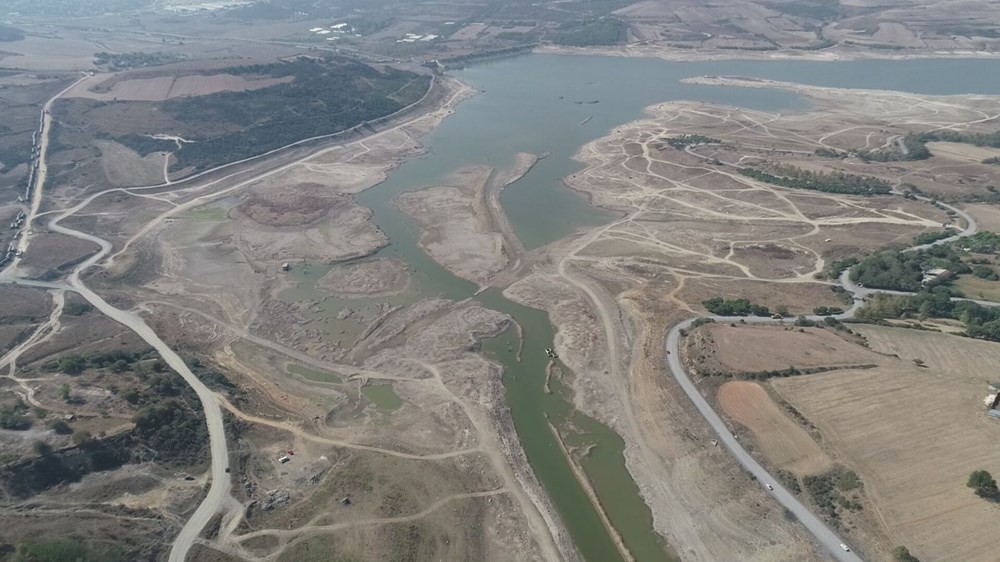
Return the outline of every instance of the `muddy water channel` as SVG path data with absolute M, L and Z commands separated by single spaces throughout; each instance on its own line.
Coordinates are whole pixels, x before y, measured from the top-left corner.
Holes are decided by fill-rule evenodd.
M 829 86 L 908 90 L 924 94 L 1000 92 L 1000 63 L 984 61 L 865 61 L 845 63 L 724 61 L 700 63 L 680 63 L 646 59 L 533 55 L 471 67 L 453 74 L 483 93 L 461 104 L 455 113 L 422 140 L 429 152 L 402 165 L 387 181 L 360 194 L 359 203 L 373 210 L 375 221 L 392 242 L 377 256 L 405 262 L 413 278 L 408 291 L 387 301 L 390 306 L 406 305 L 423 298 L 440 296 L 455 300 L 473 297 L 485 306 L 510 314 L 524 330 L 523 352 L 518 360 L 516 335 L 512 331 L 486 343 L 485 350 L 505 367 L 504 384 L 517 432 L 534 471 L 547 491 L 585 560 L 599 562 L 622 560 L 613 538 L 563 452 L 563 448 L 587 449 L 580 467 L 612 526 L 634 559 L 641 561 L 675 560 L 668 545 L 652 528 L 652 518 L 624 464 L 622 439 L 606 426 L 572 409 L 569 390 L 556 379 L 547 385 L 545 348 L 553 346 L 553 328 L 544 312 L 515 304 L 492 289 L 475 296 L 476 285 L 456 277 L 433 262 L 417 245 L 418 234 L 411 221 L 394 207 L 391 200 L 400 193 L 443 183 L 448 175 L 463 166 L 485 164 L 500 168 L 510 167 L 517 152 L 548 153 L 527 175 L 506 189 L 500 199 L 519 238 L 528 249 L 537 248 L 586 227 L 610 221 L 611 214 L 595 208 L 563 186 L 560 179 L 580 169 L 571 157 L 582 144 L 606 134 L 615 126 L 641 117 L 644 106 L 680 98 L 771 111 L 795 111 L 808 107 L 804 100 L 786 92 L 679 84 L 681 78 L 704 75 L 741 75 Z M 335 337 L 353 339 L 358 322 L 351 328 L 335 315 L 343 306 L 355 306 L 360 312 L 374 303 L 321 297 L 313 319 Z M 282 297 L 291 300 L 316 298 L 315 283 L 330 268 L 312 264 L 297 274 L 300 285 Z

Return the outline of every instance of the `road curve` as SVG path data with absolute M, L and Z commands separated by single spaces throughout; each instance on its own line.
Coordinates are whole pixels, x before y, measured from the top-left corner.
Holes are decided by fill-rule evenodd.
M 80 274 L 104 258 L 111 251 L 112 245 L 102 238 L 61 226 L 59 221 L 78 212 L 82 205 L 64 211 L 47 225 L 50 230 L 97 244 L 101 248 L 98 252 L 77 266 L 69 276 L 66 284 L 53 283 L 29 280 L 16 277 L 17 268 L 20 258 L 16 258 L 9 266 L 0 272 L 0 283 L 15 284 L 51 289 L 74 290 L 103 314 L 132 330 L 158 352 L 166 363 L 190 385 L 200 400 L 207 424 L 211 457 L 211 483 L 207 494 L 175 538 L 169 557 L 169 562 L 183 562 L 198 535 L 229 495 L 231 481 L 228 469 L 228 452 L 221 408 L 216 395 L 196 377 L 181 358 L 136 314 L 115 308 L 84 285 L 80 279 Z M 71 88 L 75 83 L 48 100 L 42 111 L 43 132 L 40 142 L 39 165 L 30 208 L 18 249 L 26 252 L 30 243 L 32 224 L 39 212 L 45 180 L 48 140 L 51 129 L 50 109 L 55 100 Z
M 737 461 L 760 482 L 773 488 L 768 492 L 797 518 L 833 558 L 841 562 L 860 562 L 861 558 L 852 551 L 844 551 L 845 541 L 816 516 L 745 450 L 722 419 L 700 392 L 686 371 L 680 357 L 680 334 L 700 318 L 690 318 L 675 325 L 668 331 L 665 342 L 668 368 L 685 393 L 718 436 L 720 441 Z M 841 320 L 850 320 L 863 305 L 866 297 L 875 293 L 884 293 L 906 295 L 913 293 L 866 288 L 859 286 L 849 279 L 849 270 L 845 270 L 839 278 L 840 285 L 852 294 L 853 304 L 846 312 L 832 317 Z M 903 251 L 915 251 L 954 241 L 978 233 L 978 225 L 968 213 L 950 205 L 938 203 L 942 207 L 952 211 L 965 220 L 967 225 L 963 231 L 953 236 L 927 244 L 912 247 Z M 782 324 L 784 320 L 767 317 L 732 317 L 708 315 L 704 317 L 719 322 L 743 322 L 749 324 Z M 998 306 L 998 303 L 972 301 L 987 306 Z M 807 316 L 812 321 L 822 321 L 825 317 Z M 931 202 L 930 198 L 916 197 L 921 200 Z
M 228 463 L 228 451 L 221 409 L 216 395 L 198 379 L 179 356 L 136 314 L 115 308 L 80 282 L 76 271 L 71 277 L 68 285 L 46 282 L 11 278 L 6 276 L 0 277 L 0 283 L 6 283 L 50 289 L 74 290 L 102 313 L 130 329 L 157 351 L 166 363 L 184 379 L 195 391 L 202 405 L 208 429 L 211 459 L 211 483 L 207 494 L 175 539 L 169 557 L 169 562 L 183 562 L 189 550 L 206 524 L 222 505 L 229 493 L 231 485 L 230 475 L 227 471 Z M 94 237 L 50 224 L 53 230 L 65 233 L 74 232 L 77 237 L 90 240 Z M 106 248 L 87 261 L 92 262 L 102 258 Z
M 190 548 L 210 519 L 219 509 L 229 494 L 231 479 L 228 470 L 228 451 L 221 408 L 215 394 L 195 376 L 180 357 L 136 314 L 113 307 L 74 278 L 70 285 L 92 305 L 105 315 L 129 328 L 156 350 L 167 364 L 183 378 L 195 391 L 202 405 L 208 429 L 211 459 L 211 483 L 207 494 L 175 538 L 169 556 L 169 562 L 183 562 Z

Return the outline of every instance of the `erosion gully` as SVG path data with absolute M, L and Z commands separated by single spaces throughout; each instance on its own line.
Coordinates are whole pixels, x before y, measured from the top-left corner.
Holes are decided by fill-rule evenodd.
M 926 94 L 993 93 L 1000 85 L 1000 62 L 951 60 L 824 62 L 721 61 L 698 63 L 681 63 L 647 59 L 576 56 L 531 55 L 473 66 L 453 74 L 483 92 L 459 106 L 456 112 L 422 140 L 428 153 L 406 162 L 384 182 L 360 194 L 359 202 L 373 210 L 375 222 L 391 241 L 377 256 L 395 258 L 407 263 L 414 280 L 406 294 L 387 299 L 392 306 L 409 304 L 420 299 L 439 296 L 455 300 L 473 298 L 484 306 L 510 315 L 523 329 L 523 350 L 518 359 L 516 336 L 512 331 L 484 343 L 484 350 L 505 367 L 503 380 L 514 424 L 535 475 L 544 486 L 582 556 L 590 562 L 622 561 L 618 547 L 563 452 L 563 447 L 589 451 L 578 459 L 585 477 L 612 526 L 635 561 L 676 561 L 669 547 L 653 529 L 652 517 L 624 463 L 622 439 L 612 429 L 572 408 L 571 391 L 556 377 L 546 386 L 547 347 L 553 347 L 554 330 L 545 312 L 516 304 L 494 288 L 476 295 L 477 286 L 442 269 L 417 246 L 419 231 L 391 204 L 399 193 L 444 183 L 447 175 L 466 165 L 485 164 L 501 168 L 512 165 L 516 152 L 549 153 L 529 173 L 506 189 L 500 199 L 521 242 L 529 251 L 582 229 L 609 221 L 612 215 L 592 206 L 562 185 L 561 179 L 581 168 L 571 157 L 579 147 L 624 123 L 641 117 L 644 106 L 681 98 L 768 111 L 795 111 L 809 107 L 803 99 L 787 92 L 680 84 L 680 78 L 703 75 L 741 75 L 829 86 L 906 90 Z M 320 299 L 314 321 L 325 325 L 331 337 L 353 338 L 359 326 L 333 317 L 344 306 L 360 307 L 361 316 L 377 314 L 371 302 L 337 299 L 318 292 L 313 285 L 331 266 L 311 265 L 294 273 L 300 284 L 282 297 L 291 300 Z

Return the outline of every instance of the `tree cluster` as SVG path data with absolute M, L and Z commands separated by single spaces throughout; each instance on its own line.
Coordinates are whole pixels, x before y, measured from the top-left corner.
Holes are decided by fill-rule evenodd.
M 918 134 L 918 138 L 923 142 L 948 142 L 970 144 L 975 146 L 993 148 L 1000 148 L 1000 131 L 991 133 L 974 133 L 962 132 L 951 130 L 937 130 Z
M 626 23 L 619 19 L 611 17 L 605 17 L 589 21 L 574 21 L 561 24 L 557 29 L 546 35 L 546 38 L 556 44 L 581 47 L 618 44 L 624 42 L 627 36 L 628 27 Z
M 862 505 L 848 496 L 847 492 L 859 489 L 862 485 L 860 479 L 854 472 L 840 468 L 836 468 L 824 474 L 804 477 L 803 482 L 813 501 L 820 511 L 829 518 L 835 520 L 839 518 L 838 507 L 844 509 L 855 511 L 862 509 Z
M 839 307 L 818 306 L 813 309 L 813 313 L 818 316 L 829 316 L 842 314 L 845 311 Z
M 750 315 L 759 316 L 769 316 L 770 312 L 768 308 L 760 305 L 756 305 L 745 299 L 736 299 L 728 300 L 721 297 L 716 297 L 703 301 L 702 304 L 710 313 L 722 316 L 746 316 Z
M 756 180 L 783 187 L 833 193 L 869 196 L 887 194 L 891 192 L 891 185 L 883 179 L 867 176 L 863 176 L 841 172 L 821 172 L 803 169 L 788 165 L 774 165 L 773 172 L 747 167 L 739 169 L 741 174 Z
M 160 52 L 140 52 L 118 53 L 99 52 L 94 55 L 94 63 L 98 66 L 102 66 L 107 65 L 110 70 L 121 70 L 160 65 L 165 64 L 179 60 L 178 56 Z
M 932 231 L 930 232 L 926 232 L 916 235 L 913 240 L 913 245 L 923 245 L 932 243 L 949 237 L 953 235 L 953 233 L 948 231 Z
M 892 552 L 894 562 L 921 562 L 916 556 L 913 556 L 905 546 L 896 546 Z
M 64 356 L 55 361 L 50 362 L 45 365 L 47 370 L 59 372 L 70 375 L 77 375 L 88 369 L 101 369 L 106 368 L 116 373 L 131 370 L 138 361 L 155 357 L 156 353 L 146 352 L 129 352 L 116 350 L 111 352 L 91 354 L 87 356 L 71 355 Z
M 341 132 L 391 114 L 420 99 L 430 87 L 430 77 L 387 67 L 380 70 L 359 62 L 343 59 L 322 61 L 300 58 L 290 62 L 229 69 L 227 73 L 293 77 L 293 81 L 256 90 L 217 93 L 209 95 L 170 99 L 161 104 L 162 110 L 180 121 L 228 125 L 232 132 L 192 139 L 174 153 L 177 168 L 193 167 L 196 171 L 222 163 L 246 158 L 307 138 Z
M 723 141 L 719 139 L 697 134 L 687 134 L 683 135 L 665 138 L 664 142 L 671 147 L 677 149 L 682 149 L 688 146 L 704 144 L 719 144 Z
M 875 254 L 862 260 L 852 268 L 850 276 L 852 280 L 866 287 L 902 291 L 917 291 L 923 287 L 924 271 L 935 268 L 945 268 L 955 275 L 973 272 L 971 268 L 953 248 L 947 245 L 931 247 L 920 251 L 906 252 L 886 251 Z M 939 284 L 947 280 L 942 279 L 930 282 Z
M 965 325 L 965 336 L 993 341 L 1000 341 L 1000 308 L 983 306 L 971 301 L 951 300 L 951 293 L 945 287 L 936 287 L 929 290 L 922 290 L 913 295 L 897 295 L 875 294 L 868 298 L 868 304 L 857 312 L 857 319 L 867 321 L 878 321 L 889 318 L 950 318 L 958 320 Z
M 995 480 L 989 472 L 985 470 L 976 470 L 971 473 L 967 482 L 967 486 L 973 489 L 978 496 L 995 501 L 1000 500 L 1000 490 Z
M 880 162 L 899 161 L 908 161 L 925 160 L 931 156 L 929 149 L 925 146 L 927 141 L 919 134 L 912 133 L 905 136 L 902 141 L 906 151 L 898 150 L 895 146 L 873 150 L 861 150 L 856 153 L 859 158 L 865 161 L 876 161 Z

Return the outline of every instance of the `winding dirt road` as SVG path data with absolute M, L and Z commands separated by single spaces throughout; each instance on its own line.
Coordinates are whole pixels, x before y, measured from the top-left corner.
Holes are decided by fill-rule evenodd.
M 719 415 L 698 389 L 685 369 L 680 356 L 681 334 L 700 318 L 690 318 L 673 326 L 669 331 L 665 341 L 667 366 L 680 386 L 702 416 L 718 436 L 720 441 L 740 465 L 766 486 L 776 501 L 791 512 L 835 559 L 842 562 L 860 562 L 861 558 L 853 552 L 845 549 L 846 542 L 814 514 L 746 451 Z M 885 293 L 906 295 L 911 293 L 865 288 L 859 286 L 849 279 L 849 270 L 845 270 L 839 280 L 841 286 L 853 295 L 853 303 L 850 309 L 834 317 L 841 320 L 850 320 L 863 305 L 867 296 L 877 293 Z M 979 230 L 975 220 L 967 213 L 949 205 L 942 205 L 963 218 L 968 225 L 960 234 L 931 243 L 912 247 L 904 251 L 915 251 L 950 242 L 975 234 Z M 785 320 L 766 317 L 731 317 L 710 315 L 703 317 L 719 322 L 744 322 L 748 324 L 779 324 Z M 823 316 L 807 316 L 812 321 L 823 321 Z M 1000 306 L 1000 304 L 982 302 L 989 306 Z
M 205 525 L 227 503 L 235 502 L 230 494 L 231 480 L 228 464 L 228 450 L 219 396 L 200 381 L 177 354 L 136 313 L 116 308 L 87 287 L 80 279 L 80 274 L 107 258 L 114 260 L 111 243 L 97 236 L 61 226 L 60 221 L 75 215 L 99 197 L 112 192 L 121 192 L 141 196 L 133 191 L 169 186 L 180 189 L 179 184 L 185 184 L 184 189 L 205 190 L 244 175 L 237 183 L 213 190 L 182 205 L 178 205 L 149 222 L 131 238 L 130 242 L 144 235 L 169 216 L 260 180 L 332 149 L 325 148 L 262 171 L 250 170 L 249 174 L 241 170 L 192 188 L 185 185 L 200 177 L 208 177 L 218 171 L 318 139 L 338 137 L 341 133 L 307 139 L 243 161 L 226 164 L 181 181 L 149 186 L 108 189 L 89 196 L 75 206 L 59 211 L 39 213 L 44 189 L 51 122 L 50 109 L 53 103 L 76 83 L 47 101 L 42 111 L 42 137 L 40 142 L 39 169 L 33 191 L 32 204 L 17 249 L 26 250 L 33 234 L 29 227 L 38 217 L 51 213 L 57 214 L 47 225 L 51 231 L 94 243 L 100 250 L 75 267 L 64 284 L 27 279 L 19 276 L 19 258 L 0 272 L 0 283 L 37 287 L 55 291 L 57 310 L 26 344 L 0 358 L 0 366 L 9 364 L 12 379 L 17 356 L 29 346 L 48 338 L 57 329 L 63 294 L 66 290 L 77 292 L 101 313 L 130 329 L 158 352 L 166 363 L 184 379 L 196 393 L 202 405 L 208 429 L 211 459 L 211 483 L 207 494 L 174 539 L 168 560 L 172 562 L 183 562 Z M 446 110 L 469 91 L 463 84 L 437 110 Z M 366 137 L 380 136 L 426 117 L 422 114 Z M 460 451 L 441 455 L 441 458 L 466 454 L 470 451 Z M 501 491 L 482 493 L 490 495 Z

